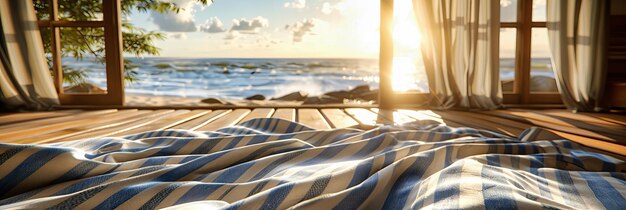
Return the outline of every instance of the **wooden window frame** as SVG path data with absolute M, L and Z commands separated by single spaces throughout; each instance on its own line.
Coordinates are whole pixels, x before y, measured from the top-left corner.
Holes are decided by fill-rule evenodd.
M 562 104 L 560 93 L 543 93 L 531 92 L 531 54 L 532 28 L 546 28 L 547 26 L 546 21 L 533 21 L 532 16 L 533 10 L 532 6 L 533 0 L 518 0 L 517 11 L 517 18 L 516 22 L 500 22 L 500 28 L 514 28 L 517 32 L 516 39 L 514 88 L 513 92 L 507 92 L 503 93 L 504 103 L 507 104 Z
M 425 102 L 429 101 L 431 97 L 431 93 L 401 92 L 397 92 L 393 91 L 393 83 L 392 79 L 393 71 L 394 49 L 393 31 L 394 13 L 394 0 L 380 0 L 380 40 L 379 63 L 379 107 L 382 109 L 391 109 L 395 107 L 407 105 L 414 106 L 423 106 Z
M 122 45 L 121 16 L 121 4 L 120 0 L 103 0 L 103 20 L 97 21 L 75 21 L 59 20 L 58 11 L 58 0 L 49 0 L 50 8 L 50 15 L 49 20 L 38 20 L 38 24 L 39 28 L 50 28 L 51 38 L 52 66 L 54 74 L 54 81 L 55 87 L 62 105 L 124 105 L 124 75 Z M 61 46 L 60 27 L 88 27 L 103 28 L 104 30 L 106 65 L 107 89 L 107 93 L 64 93 L 62 80 L 63 76 Z
M 546 21 L 538 22 L 532 22 L 532 0 L 518 0 L 517 13 L 517 18 L 516 22 L 500 22 L 500 28 L 515 28 L 517 32 L 516 41 L 515 72 L 514 91 L 503 93 L 503 103 L 507 105 L 556 104 L 562 104 L 560 93 L 536 93 L 530 91 L 531 55 L 531 40 L 533 28 L 546 28 Z M 393 14 L 394 0 L 381 0 L 380 17 L 381 31 L 380 42 L 379 69 L 380 85 L 379 106 L 382 108 L 393 108 L 402 105 L 420 106 L 434 97 L 429 93 L 394 92 L 391 79 L 394 53 L 393 33 Z
M 67 21 L 58 19 L 58 0 L 50 0 L 50 20 L 38 20 L 39 28 L 47 27 L 51 29 L 52 64 L 54 75 L 62 75 L 62 71 L 59 27 L 102 27 L 105 31 L 105 44 L 107 83 L 107 94 L 67 94 L 63 92 L 62 76 L 55 76 L 55 85 L 62 105 L 124 105 L 124 83 L 121 22 L 121 6 L 120 0 L 103 0 L 103 21 Z M 532 29 L 546 27 L 546 22 L 532 22 L 532 0 L 518 0 L 517 15 L 517 22 L 501 22 L 500 27 L 505 28 L 517 28 L 514 92 L 503 94 L 505 104 L 562 104 L 559 93 L 530 93 L 530 71 L 531 37 Z M 393 14 L 394 0 L 381 0 L 380 10 L 381 28 L 379 62 L 380 91 L 379 98 L 379 108 L 392 108 L 398 105 L 409 105 L 419 106 L 430 100 L 432 95 L 428 93 L 394 92 L 392 82 L 394 49 L 393 36 Z

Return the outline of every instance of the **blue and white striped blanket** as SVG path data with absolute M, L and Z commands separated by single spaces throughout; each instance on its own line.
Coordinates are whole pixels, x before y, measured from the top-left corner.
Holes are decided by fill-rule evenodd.
M 155 131 L 118 138 L 103 138 L 44 145 L 26 145 L 0 144 L 0 208 L 101 209 L 149 209 L 169 207 L 175 208 L 276 209 L 294 208 L 303 209 L 397 209 L 406 208 L 463 209 L 626 209 L 626 168 L 624 163 L 612 157 L 585 151 L 578 144 L 565 140 L 533 141 L 534 131 L 526 132 L 518 138 L 510 138 L 496 133 L 468 128 L 452 128 L 433 122 L 425 121 L 399 126 L 385 126 L 367 131 L 352 129 L 314 130 L 296 123 L 275 119 L 255 119 L 238 126 L 228 127 L 215 132 L 196 132 L 180 130 Z

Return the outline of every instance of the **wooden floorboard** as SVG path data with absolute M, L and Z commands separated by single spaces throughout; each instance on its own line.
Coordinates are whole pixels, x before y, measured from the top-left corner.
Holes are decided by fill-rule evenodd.
M 617 124 L 624 126 L 626 126 L 626 115 L 622 114 L 618 114 L 600 113 L 583 113 L 585 112 L 575 114 L 570 112 L 571 111 L 563 110 L 548 110 L 558 112 L 570 114 L 570 113 L 575 116 L 576 115 L 584 115 L 592 117 L 609 122 Z
M 332 128 L 330 126 L 320 112 L 316 109 L 298 109 L 297 116 L 297 122 L 298 122 L 311 128 L 316 129 L 328 129 Z
M 112 109 L 91 111 L 71 110 L 23 113 L 9 113 L 0 115 L 0 143 L 46 143 L 109 136 L 120 136 L 154 130 L 173 129 L 181 129 L 205 131 L 213 131 L 252 119 L 271 117 L 299 122 L 315 129 L 347 128 L 351 127 L 365 129 L 382 124 L 400 124 L 417 120 L 429 120 L 455 127 L 469 127 L 494 131 L 515 137 L 530 127 L 542 127 L 558 136 L 574 141 L 589 147 L 620 154 L 626 154 L 626 116 L 606 113 L 575 113 L 565 110 L 535 110 L 513 109 L 490 111 L 440 111 L 403 109 L 399 110 L 379 110 L 375 108 L 336 108 L 272 108 L 203 110 L 199 109 L 187 110 L 166 109 L 136 110 L 128 109 L 118 110 Z
M 57 131 L 65 129 L 71 128 L 95 122 L 106 121 L 111 118 L 115 118 L 126 115 L 130 113 L 137 112 L 137 110 L 124 110 L 107 113 L 100 113 L 95 115 L 94 116 L 92 112 L 87 115 L 73 115 L 68 119 L 63 120 L 62 122 L 48 123 L 32 123 L 34 124 L 27 123 L 18 128 L 4 129 L 0 129 L 0 141 L 11 142 L 19 140 L 27 137 L 34 136 Z
M 172 115 L 168 117 L 162 118 L 147 125 L 139 127 L 116 134 L 116 136 L 120 136 L 127 135 L 131 134 L 157 130 L 164 130 L 175 126 L 180 124 L 191 120 L 208 113 L 208 110 L 195 110 L 191 111 L 185 110 L 177 110 L 180 111 L 188 111 L 186 112 L 180 112 L 175 115 Z
M 385 119 L 388 123 L 386 124 L 393 124 L 398 125 L 416 121 L 416 119 L 409 116 L 405 114 L 395 110 L 380 110 L 377 108 L 372 108 L 371 111 L 379 115 L 379 119 L 381 117 Z
M 441 116 L 436 115 L 436 114 L 429 110 L 398 110 L 397 112 L 401 113 L 410 117 L 416 120 L 427 120 L 434 121 L 440 123 L 445 123 Z
M 239 122 L 242 123 L 252 119 L 259 118 L 267 118 L 271 117 L 274 112 L 274 109 L 268 108 L 258 108 L 253 110 Z
M 325 117 L 332 128 L 345 128 L 356 127 L 360 125 L 356 120 L 346 113 L 345 113 L 343 109 L 320 109 L 320 111 L 324 116 Z
M 604 120 L 600 118 L 589 115 L 588 115 L 584 113 L 575 114 L 571 112 L 566 112 L 559 110 L 542 110 L 538 111 L 532 111 L 538 113 L 542 113 L 556 117 L 560 117 L 571 120 L 590 123 L 599 126 L 605 126 L 619 128 L 626 130 L 626 125 L 614 122 Z
M 122 111 L 118 112 L 120 115 L 97 120 L 94 119 L 92 122 L 87 123 L 83 123 L 75 127 L 65 129 L 50 133 L 46 133 L 42 135 L 38 135 L 26 138 L 19 139 L 19 143 L 41 143 L 50 142 L 56 140 L 89 132 L 110 127 L 128 122 L 133 121 L 137 118 L 152 113 L 152 111 L 144 110 L 141 110 L 133 112 L 127 113 Z
M 473 113 L 458 111 L 442 111 L 438 112 L 434 112 L 440 115 L 445 115 L 444 118 L 449 119 L 454 118 L 457 122 L 465 127 L 477 128 L 494 131 L 513 137 L 520 135 L 525 129 L 532 127 L 532 125 L 511 121 L 507 121 L 500 118 L 496 118 L 486 115 L 477 113 Z
M 561 117 L 544 113 L 533 111 L 497 111 L 500 112 L 505 113 L 517 116 L 521 118 L 531 119 L 540 121 L 554 125 L 580 129 L 591 130 L 597 133 L 610 136 L 612 138 L 618 138 L 626 135 L 626 127 L 620 126 L 611 126 L 607 125 L 599 126 L 595 124 L 585 121 L 574 120 L 570 118 L 566 117 Z
M 49 111 L 41 112 L 19 113 L 8 113 L 4 115 L 0 116 L 0 126 L 3 125 L 13 124 L 22 122 L 38 120 L 57 117 L 66 116 L 85 111 L 77 110 L 61 110 L 59 111 Z
M 249 109 L 236 109 L 229 113 L 197 129 L 199 131 L 215 131 L 221 128 L 234 125 L 238 123 L 242 119 L 251 112 Z
M 606 141 L 613 142 L 621 144 L 626 145 L 626 140 L 619 137 L 614 137 L 610 135 L 599 133 L 595 130 L 588 130 L 567 126 L 559 125 L 547 122 L 540 120 L 513 115 L 511 113 L 496 111 L 490 112 L 484 112 L 487 114 L 499 117 L 501 118 L 514 120 L 520 122 L 524 122 L 530 124 L 534 126 L 547 128 L 577 135 Z
M 276 109 L 276 110 L 272 116 L 274 118 L 278 118 L 290 121 L 295 121 L 296 114 L 294 113 L 296 112 L 295 109 L 289 108 L 279 108 L 281 109 Z
M 190 121 L 171 127 L 171 129 L 180 129 L 191 130 L 195 130 L 207 124 L 232 111 L 233 110 L 215 110 L 213 111 L 208 113 Z
M 0 134 L 8 132 L 14 130 L 18 130 L 36 127 L 50 125 L 74 120 L 81 119 L 102 114 L 117 112 L 117 110 L 100 110 L 96 111 L 89 111 L 73 114 L 66 116 L 40 120 L 21 122 L 22 123 L 17 123 L 0 126 Z
M 626 146 L 617 144 L 614 143 L 587 137 L 573 134 L 552 129 L 545 129 L 559 136 L 572 141 L 588 147 L 606 151 L 623 156 L 626 156 Z M 621 159 L 625 161 L 626 159 Z
M 442 123 L 448 126 L 457 127 L 464 127 L 467 125 L 464 125 L 454 120 L 448 119 L 449 118 L 444 118 L 430 110 L 426 111 L 403 110 L 402 110 L 399 110 L 398 112 L 411 117 L 417 120 L 432 120 L 437 122 Z
M 108 136 L 113 136 L 118 133 L 119 133 L 139 127 L 144 126 L 164 117 L 166 117 L 177 112 L 175 110 L 167 109 L 163 110 L 158 110 L 152 111 L 147 115 L 139 117 L 136 119 L 124 122 L 124 123 L 113 126 L 100 129 L 77 135 L 72 136 L 57 140 L 51 141 L 53 142 L 66 141 L 82 139 L 103 137 Z
M 378 115 L 370 110 L 369 109 L 359 108 L 349 108 L 345 109 L 346 114 L 347 113 L 359 122 L 360 124 L 373 126 L 378 124 Z

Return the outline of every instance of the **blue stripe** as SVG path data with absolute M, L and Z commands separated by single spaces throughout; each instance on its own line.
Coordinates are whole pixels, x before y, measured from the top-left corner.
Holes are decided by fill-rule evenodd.
M 332 209 L 340 210 L 345 209 L 355 209 L 361 206 L 365 200 L 369 197 L 375 188 L 379 180 L 378 174 L 374 174 L 360 185 L 353 188 L 345 198 L 336 206 Z
M 556 170 L 555 173 L 558 183 L 561 194 L 567 204 L 574 207 L 576 209 L 581 209 L 585 206 L 581 206 L 584 202 L 577 191 L 574 183 L 568 171 Z
M 96 210 L 105 210 L 117 208 L 120 205 L 136 195 L 148 189 L 161 184 L 157 182 L 146 182 L 148 183 L 137 184 L 126 187 L 123 188 L 109 197 L 94 208 Z
M 209 183 L 199 183 L 201 184 L 196 184 L 177 200 L 174 205 L 176 205 L 197 201 L 205 200 L 208 196 L 221 187 L 225 185 L 223 184 Z
M 51 148 L 44 150 L 39 151 L 31 155 L 21 163 L 17 167 L 4 177 L 0 181 L 0 198 L 5 196 L 16 186 L 21 183 L 21 182 L 50 161 L 57 156 L 64 153 L 71 152 L 71 150 L 67 149 L 57 148 L 51 147 Z M 23 191 L 30 189 L 19 189 Z
M 170 157 L 150 157 L 152 158 L 148 158 L 140 167 L 144 167 L 151 166 L 160 165 L 166 162 L 166 161 L 170 159 Z
M 211 162 L 228 153 L 228 151 L 225 151 L 217 153 L 211 154 L 207 156 L 198 158 L 196 159 L 180 165 L 177 167 L 165 173 L 153 180 L 154 181 L 172 181 L 177 180 L 202 167 Z
M 230 168 L 228 169 L 222 174 L 213 181 L 220 182 L 232 182 L 236 180 L 247 171 L 250 167 L 257 162 L 253 161 L 251 162 L 246 162 Z M 248 155 L 248 156 L 241 159 L 240 162 L 251 160 L 255 157 L 268 150 L 274 147 L 281 147 L 292 143 L 290 142 L 283 142 L 279 143 L 276 143 L 264 146 L 259 148 L 253 152 Z
M 347 187 L 351 187 L 356 185 L 366 179 L 366 178 L 370 176 L 370 172 L 372 168 L 374 159 L 369 159 L 371 160 L 364 161 L 362 162 L 357 166 L 350 182 Z
M 414 188 L 419 186 L 421 182 L 422 177 L 427 169 L 430 165 L 433 160 L 435 153 L 433 150 L 429 150 L 415 157 L 411 166 L 406 169 L 398 178 L 391 189 L 384 203 L 383 209 L 402 209 L 405 205 L 407 201 L 410 191 Z M 408 161 L 411 159 L 406 159 L 402 161 Z
M 206 140 L 203 140 L 204 142 L 198 146 L 195 150 L 190 153 L 192 154 L 206 154 L 212 150 L 219 142 L 218 140 L 214 139 L 210 139 Z
M 483 188 L 484 205 L 485 209 L 516 209 L 518 208 L 515 200 L 510 188 L 507 186 L 507 180 L 501 169 L 492 166 L 486 165 L 482 167 L 481 176 L 484 180 L 490 180 L 483 183 Z
M 284 184 L 277 187 L 271 190 L 265 201 L 261 207 L 261 209 L 266 210 L 272 210 L 277 209 L 280 205 L 287 197 L 293 188 L 294 186 L 293 182 L 288 184 Z
M 461 173 L 463 164 L 457 164 L 447 167 L 442 171 L 438 181 L 434 196 L 435 204 L 436 204 L 435 209 L 459 209 L 459 197 L 461 192 L 460 187 L 460 181 L 455 181 L 461 179 Z
M 238 136 L 236 137 L 231 140 L 230 141 L 223 149 L 222 147 L 222 150 L 226 150 L 230 149 L 235 148 L 235 146 L 239 144 L 245 136 Z
M 240 177 L 251 167 L 256 163 L 254 162 L 245 162 L 247 163 L 240 164 L 234 167 L 228 168 L 217 177 L 211 182 L 224 183 L 231 183 L 238 179 Z
M 139 209 L 143 210 L 156 209 L 157 206 L 170 194 L 180 186 L 183 184 L 179 183 L 175 183 L 170 185 L 156 194 L 147 202 Z
M 59 178 L 51 182 L 54 183 L 58 183 L 83 177 L 87 173 L 95 168 L 100 165 L 99 163 L 90 161 L 85 161 L 78 164 L 73 168 L 71 169 Z
M 256 173 L 256 175 L 249 181 L 260 179 L 270 173 L 270 172 L 286 162 L 291 160 L 303 154 L 306 151 L 298 151 L 290 153 L 289 153 L 265 166 L 262 170 Z
M 258 135 L 260 136 L 255 136 L 245 145 L 251 145 L 263 143 L 267 141 L 267 139 L 271 136 L 267 135 Z
M 2 165 L 8 160 L 12 157 L 24 150 L 30 148 L 31 148 L 35 145 L 13 145 L 1 144 L 0 142 L 0 148 L 7 147 L 11 148 L 7 150 L 4 153 L 0 154 L 0 165 Z
M 579 172 L 580 175 L 586 180 L 589 187 L 594 193 L 596 198 L 601 202 L 606 209 L 623 209 L 626 201 L 622 196 L 620 192 L 616 189 L 607 181 L 602 177 L 597 174 L 599 173 L 589 172 Z
M 367 142 L 364 147 L 360 149 L 357 153 L 354 154 L 354 157 L 360 157 L 365 156 L 371 153 L 381 146 L 380 145 L 385 141 L 385 135 L 379 135 L 367 141 Z

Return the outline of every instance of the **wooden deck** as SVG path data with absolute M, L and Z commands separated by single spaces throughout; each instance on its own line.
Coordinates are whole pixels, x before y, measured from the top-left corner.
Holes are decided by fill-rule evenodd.
M 241 109 L 219 109 L 215 110 L 203 109 L 192 110 L 178 109 L 162 109 L 150 110 L 128 109 L 84 110 L 64 110 L 45 112 L 15 113 L 0 114 L 0 143 L 39 144 L 109 136 L 119 136 L 152 130 L 173 129 L 184 129 L 202 131 L 213 131 L 223 127 L 237 124 L 253 118 L 272 117 L 296 121 L 317 129 L 348 128 L 348 127 L 365 129 L 380 124 L 400 124 L 417 120 L 433 120 L 455 127 L 470 127 L 490 130 L 517 137 L 523 130 L 532 127 L 543 127 L 564 138 L 578 142 L 589 147 L 604 150 L 617 154 L 626 155 L 626 116 L 617 114 L 583 113 L 576 114 L 563 110 L 531 110 L 515 109 L 473 112 L 457 111 L 405 110 L 392 111 L 363 108 L 298 108 L 267 108 Z

